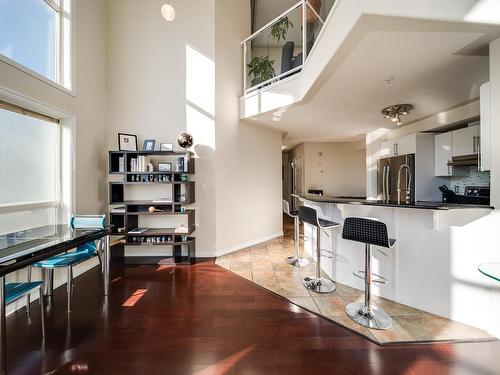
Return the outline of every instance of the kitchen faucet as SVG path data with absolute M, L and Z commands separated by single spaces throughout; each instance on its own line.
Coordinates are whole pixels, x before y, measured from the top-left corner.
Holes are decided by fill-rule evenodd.
M 408 164 L 404 164 L 402 165 L 401 165 L 398 172 L 397 189 L 398 196 L 397 198 L 398 204 L 401 204 L 401 191 L 405 191 L 406 195 L 405 204 L 409 204 L 410 203 L 411 195 L 411 185 L 412 177 L 411 170 Z M 406 189 L 401 189 L 401 173 L 403 169 L 406 169 L 409 175 L 409 179 L 408 184 Z

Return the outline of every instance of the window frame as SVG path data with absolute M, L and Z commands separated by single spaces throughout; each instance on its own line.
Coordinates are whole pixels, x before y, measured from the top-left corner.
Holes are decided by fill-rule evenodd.
M 41 0 L 49 7 L 55 11 L 57 15 L 56 46 L 56 54 L 55 58 L 56 68 L 56 80 L 54 81 L 22 64 L 0 53 L 0 61 L 5 63 L 49 85 L 74 97 L 76 96 L 75 67 L 74 61 L 75 55 L 74 51 L 75 31 L 75 0 Z M 69 19 L 69 50 L 66 54 L 64 48 L 66 39 L 65 32 L 63 25 L 65 17 L 61 15 L 65 12 L 62 5 L 63 1 L 70 12 L 67 18 Z M 69 87 L 65 86 L 63 80 L 66 74 L 66 70 L 69 70 Z M 65 55 L 68 57 L 69 61 L 65 61 Z
M 38 209 L 49 208 L 54 208 L 56 211 L 56 217 L 60 216 L 63 203 L 62 190 L 63 182 L 63 175 L 62 171 L 63 167 L 62 143 L 63 129 L 60 119 L 40 113 L 30 109 L 7 102 L 2 101 L 0 97 L 0 109 L 12 112 L 23 116 L 27 116 L 48 122 L 55 123 L 58 128 L 56 134 L 56 154 L 55 179 L 57 180 L 55 196 L 56 200 L 31 201 L 10 203 L 0 204 L 0 214 L 21 212 Z

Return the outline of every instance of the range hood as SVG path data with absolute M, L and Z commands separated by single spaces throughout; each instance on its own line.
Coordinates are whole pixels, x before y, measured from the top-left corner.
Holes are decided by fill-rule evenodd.
M 465 155 L 453 157 L 452 160 L 447 163 L 448 166 L 478 166 L 479 160 L 479 155 L 477 154 L 468 154 L 470 155 Z

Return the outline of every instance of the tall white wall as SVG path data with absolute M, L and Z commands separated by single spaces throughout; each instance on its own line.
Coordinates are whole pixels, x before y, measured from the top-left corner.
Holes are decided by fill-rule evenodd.
M 250 3 L 246 0 L 218 0 L 215 4 L 215 39 L 216 115 L 216 153 L 217 251 L 221 254 L 261 241 L 277 236 L 282 233 L 281 210 L 282 187 L 281 182 L 281 136 L 279 132 L 262 128 L 239 120 L 239 105 L 238 98 L 242 91 L 242 54 L 240 43 L 250 32 Z
M 193 150 L 197 154 L 195 179 L 196 183 L 197 236 L 197 256 L 212 256 L 233 250 L 281 234 L 281 136 L 279 132 L 263 129 L 239 120 L 238 97 L 242 90 L 242 56 L 240 42 L 249 33 L 250 13 L 249 1 L 186 0 L 175 4 L 176 16 L 175 22 L 165 22 L 159 11 L 162 1 L 108 0 L 108 149 L 117 149 L 117 133 L 121 131 L 139 135 L 140 148 L 144 138 L 153 138 L 157 141 L 175 143 L 176 135 L 183 131 L 192 133 L 196 144 Z

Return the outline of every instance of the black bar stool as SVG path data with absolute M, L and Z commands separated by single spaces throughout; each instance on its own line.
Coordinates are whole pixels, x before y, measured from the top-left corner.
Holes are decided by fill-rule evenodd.
M 297 267 L 304 267 L 309 265 L 309 260 L 300 256 L 300 230 L 299 225 L 300 225 L 297 211 L 290 212 L 289 202 L 283 199 L 282 206 L 283 212 L 289 216 L 294 219 L 294 239 L 296 251 L 296 256 L 290 256 L 286 258 L 286 262 L 291 265 Z
M 371 306 L 371 283 L 387 283 L 383 277 L 371 272 L 371 249 L 372 245 L 389 248 L 393 247 L 396 241 L 388 237 L 388 232 L 386 224 L 380 221 L 374 219 L 354 217 L 347 217 L 344 222 L 342 238 L 353 241 L 365 243 L 365 271 L 360 271 L 352 273 L 357 277 L 364 278 L 365 284 L 365 303 L 351 303 L 346 306 L 346 312 L 348 316 L 359 324 L 366 327 L 376 329 L 389 329 L 392 325 L 392 318 L 382 309 L 376 306 Z M 372 279 L 372 275 L 376 275 L 377 279 Z
M 306 223 L 316 228 L 316 257 L 317 255 L 316 264 L 316 274 L 314 277 L 310 276 L 304 278 L 303 283 L 307 289 L 317 293 L 329 293 L 334 291 L 336 287 L 335 282 L 321 276 L 321 267 L 320 267 L 322 247 L 321 240 L 321 231 L 327 229 L 338 227 L 340 226 L 340 224 L 319 218 L 317 210 L 313 208 L 305 206 L 299 206 L 299 220 L 304 223 Z

